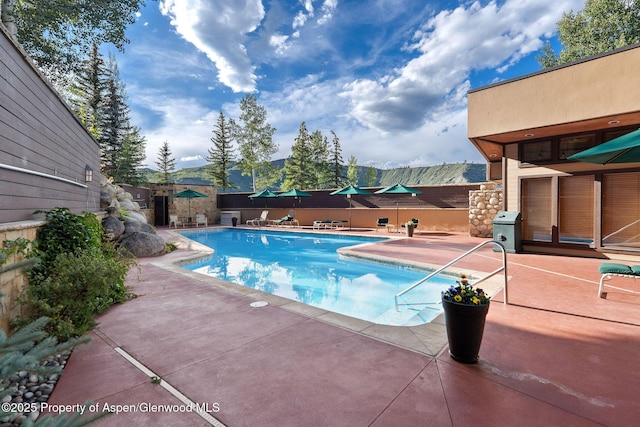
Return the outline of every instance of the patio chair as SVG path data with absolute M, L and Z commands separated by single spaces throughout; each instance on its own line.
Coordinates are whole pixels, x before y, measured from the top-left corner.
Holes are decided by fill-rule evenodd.
M 319 230 L 320 229 L 329 229 L 334 228 L 332 229 L 344 228 L 344 224 L 348 222 L 347 220 L 334 220 L 328 219 L 326 220 L 318 220 L 314 221 L 313 225 L 313 229 Z
M 389 219 L 385 217 L 383 218 L 378 218 L 376 224 L 376 232 L 377 232 L 379 227 L 383 227 L 386 228 L 389 223 Z
M 263 210 L 260 217 L 258 218 L 250 219 L 246 221 L 246 225 L 257 226 L 259 226 L 267 224 L 268 220 L 267 219 L 268 214 L 268 210 Z
M 612 263 L 602 263 L 599 268 L 599 272 L 601 273 L 601 278 L 599 284 L 598 296 L 602 298 L 604 292 L 604 288 L 607 287 L 629 293 L 634 294 L 640 294 L 640 292 L 611 285 L 605 284 L 605 280 L 611 280 L 613 276 L 634 279 L 634 284 L 636 279 L 640 279 L 640 265 L 629 266 L 624 264 Z
M 206 227 L 208 227 L 208 222 L 207 218 L 205 214 L 196 214 L 195 220 L 195 224 L 197 228 L 200 224 L 202 224 Z
M 170 214 L 169 217 L 170 221 L 169 222 L 169 226 L 170 228 L 173 223 L 174 228 L 178 228 L 178 224 L 184 226 L 184 224 L 179 218 L 177 214 Z

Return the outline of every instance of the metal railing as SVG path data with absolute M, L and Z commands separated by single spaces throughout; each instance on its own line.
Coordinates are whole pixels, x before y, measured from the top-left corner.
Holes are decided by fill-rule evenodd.
M 461 255 L 442 267 L 429 274 L 429 275 L 413 284 L 399 293 L 395 297 L 395 305 L 396 311 L 400 305 L 418 305 L 431 304 L 430 302 L 410 303 L 399 303 L 399 298 L 403 295 L 419 286 L 459 261 L 487 244 L 494 244 L 498 246 L 502 253 L 502 266 L 483 277 L 475 281 L 474 286 L 503 271 L 504 304 L 508 304 L 507 275 L 507 268 L 506 251 L 502 243 L 494 240 L 489 240 L 484 242 L 483 242 Z

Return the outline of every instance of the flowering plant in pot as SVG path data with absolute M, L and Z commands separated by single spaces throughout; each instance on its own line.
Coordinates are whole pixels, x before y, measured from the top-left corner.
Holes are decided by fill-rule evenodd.
M 454 286 L 442 292 L 442 303 L 444 311 L 450 355 L 453 359 L 463 363 L 474 363 L 478 362 L 478 356 L 484 330 L 485 318 L 489 308 L 490 298 L 482 289 L 473 287 L 464 273 L 459 280 Z

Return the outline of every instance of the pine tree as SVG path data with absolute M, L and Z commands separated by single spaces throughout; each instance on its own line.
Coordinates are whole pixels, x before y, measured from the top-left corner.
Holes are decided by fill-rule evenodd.
M 311 148 L 311 158 L 313 173 L 311 185 L 309 188 L 321 189 L 330 187 L 331 182 L 331 173 L 332 173 L 329 161 L 329 144 L 327 138 L 322 135 L 320 131 L 317 130 L 312 133 L 310 138 Z
M 209 156 L 205 159 L 211 163 L 208 168 L 209 175 L 211 176 L 214 184 L 224 192 L 229 188 L 235 188 L 235 186 L 229 179 L 231 165 L 234 160 L 232 141 L 229 127 L 221 110 L 219 116 L 213 131 L 214 135 L 211 139 L 214 146 L 208 149 Z
M 172 157 L 172 154 L 167 140 L 165 140 L 162 146 L 159 151 L 158 155 L 158 159 L 156 163 L 162 175 L 162 183 L 170 183 L 170 174 L 175 168 L 175 158 Z
M 106 97 L 103 97 L 103 111 L 100 135 L 101 157 L 103 173 L 113 178 L 115 182 L 125 182 L 129 178 L 136 180 L 144 158 L 144 151 L 145 139 L 139 133 L 139 128 L 133 127 L 130 122 L 130 112 L 126 100 L 126 92 L 124 84 L 120 79 L 118 67 L 115 59 L 111 54 L 107 66 Z
M 122 85 L 119 79 L 119 72 L 115 61 L 111 57 L 108 66 L 108 74 L 106 84 L 106 93 L 103 99 L 103 110 L 102 119 L 100 125 L 101 130 L 99 142 L 101 149 L 101 162 L 102 172 L 109 177 L 113 177 L 116 172 L 119 156 L 122 151 L 124 137 L 129 130 L 129 124 L 128 109 L 125 103 L 125 98 Z
M 344 180 L 344 176 L 343 172 L 344 168 L 344 162 L 342 156 L 342 152 L 338 136 L 332 129 L 330 132 L 333 136 L 331 154 L 330 165 L 333 175 L 333 188 L 339 188 L 343 186 Z
M 282 189 L 286 190 L 294 188 L 305 189 L 309 188 L 313 180 L 313 168 L 310 160 L 312 156 L 310 137 L 305 124 L 304 120 L 299 127 L 299 133 L 292 147 L 292 155 L 285 163 L 285 179 L 282 185 Z
M 81 68 L 69 91 L 68 100 L 77 116 L 97 141 L 100 137 L 100 125 L 101 119 L 102 99 L 105 93 L 106 70 L 104 60 L 98 49 L 98 46 L 94 44 L 88 58 L 82 62 Z
M 114 176 L 118 179 L 118 182 L 123 182 L 135 186 L 145 183 L 145 179 L 141 167 L 142 163 L 145 158 L 145 138 L 140 135 L 140 129 L 137 127 L 132 127 L 130 131 L 124 138 L 122 148 Z

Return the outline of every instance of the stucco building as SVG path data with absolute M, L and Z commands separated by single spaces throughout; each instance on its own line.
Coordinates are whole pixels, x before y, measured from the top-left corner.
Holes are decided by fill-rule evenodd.
M 551 252 L 575 252 L 596 255 L 602 252 L 620 252 L 640 255 L 640 163 L 632 163 L 600 165 L 568 160 L 569 156 L 638 129 L 640 123 L 640 43 L 619 50 L 470 91 L 468 95 L 468 137 L 488 161 L 488 179 L 502 183 L 505 210 L 522 212 L 522 239 L 525 247 Z

